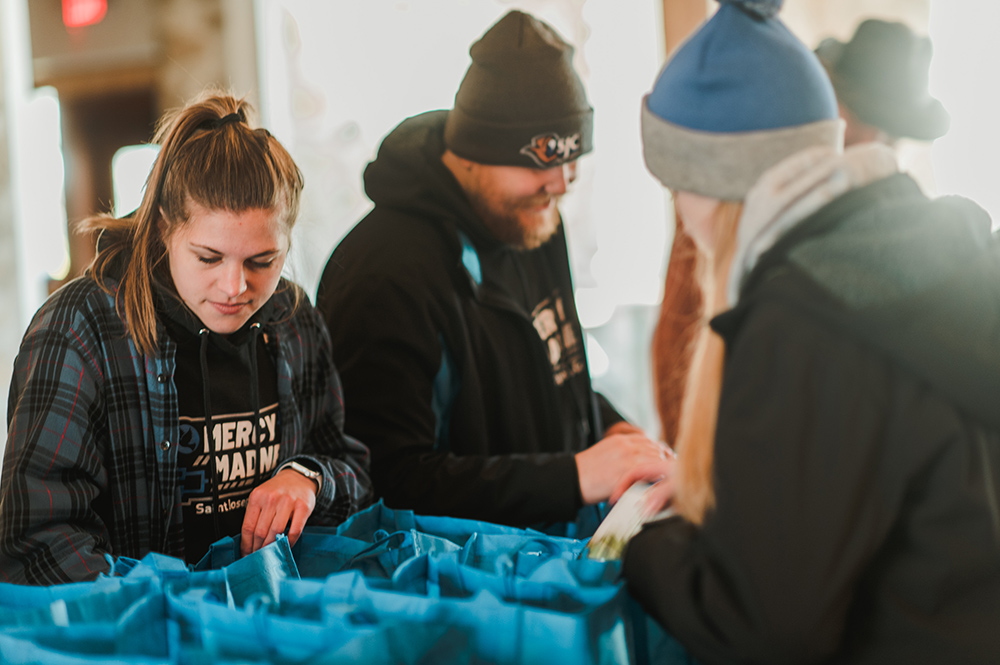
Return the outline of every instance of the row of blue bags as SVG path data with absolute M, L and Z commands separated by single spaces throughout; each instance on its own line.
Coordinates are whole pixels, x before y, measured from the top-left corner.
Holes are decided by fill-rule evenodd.
M 293 548 L 284 537 L 248 557 L 239 558 L 239 537 L 220 540 L 195 567 L 156 553 L 139 560 L 118 558 L 111 573 L 92 582 L 45 587 L 28 587 L 0 584 L 0 662 L 21 664 L 141 663 L 198 665 L 212 663 L 539 663 L 564 662 L 606 664 L 693 663 L 682 647 L 649 618 L 628 595 L 620 579 L 620 563 L 595 561 L 583 556 L 587 540 L 460 519 L 422 516 L 378 504 L 356 515 L 336 529 L 307 528 Z M 596 527 L 594 516 L 585 516 L 560 531 L 579 536 Z

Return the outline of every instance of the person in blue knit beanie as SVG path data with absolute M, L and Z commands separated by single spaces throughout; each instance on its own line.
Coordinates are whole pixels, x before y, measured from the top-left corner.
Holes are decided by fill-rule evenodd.
M 628 544 L 622 570 L 634 597 L 702 663 L 988 663 L 1000 658 L 1000 395 L 1000 249 L 987 214 L 973 202 L 953 196 L 929 200 L 910 177 L 898 172 L 892 151 L 877 143 L 842 149 L 834 90 L 815 56 L 777 18 L 781 1 L 728 1 L 671 57 L 642 104 L 643 140 L 647 168 L 672 192 L 677 222 L 694 239 L 703 316 L 695 322 L 694 349 L 683 397 L 675 460 L 635 469 L 615 494 L 636 480 L 657 480 L 648 509 L 654 512 L 669 502 L 675 515 L 646 525 Z

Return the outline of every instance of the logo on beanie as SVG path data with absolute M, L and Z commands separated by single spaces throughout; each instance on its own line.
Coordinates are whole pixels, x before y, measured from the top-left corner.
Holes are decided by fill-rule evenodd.
M 576 133 L 566 137 L 562 137 L 553 132 L 534 136 L 528 144 L 521 148 L 519 152 L 529 157 L 540 167 L 547 167 L 559 165 L 580 155 L 581 151 L 581 133 Z

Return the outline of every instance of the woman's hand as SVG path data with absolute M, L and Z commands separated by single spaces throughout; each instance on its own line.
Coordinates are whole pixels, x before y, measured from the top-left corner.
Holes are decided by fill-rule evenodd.
M 289 528 L 288 539 L 290 545 L 295 545 L 308 519 L 315 507 L 317 486 L 314 481 L 290 469 L 284 469 L 267 481 L 255 488 L 249 497 L 241 533 L 241 554 L 245 556 L 273 542 L 278 534 Z

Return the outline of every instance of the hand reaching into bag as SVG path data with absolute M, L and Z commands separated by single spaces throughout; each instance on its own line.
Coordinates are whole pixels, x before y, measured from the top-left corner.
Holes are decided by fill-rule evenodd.
M 315 507 L 317 486 L 314 481 L 291 469 L 284 469 L 254 489 L 249 497 L 241 533 L 241 554 L 245 556 L 273 542 L 277 534 L 283 533 L 287 527 L 289 545 L 295 545 L 308 519 Z

